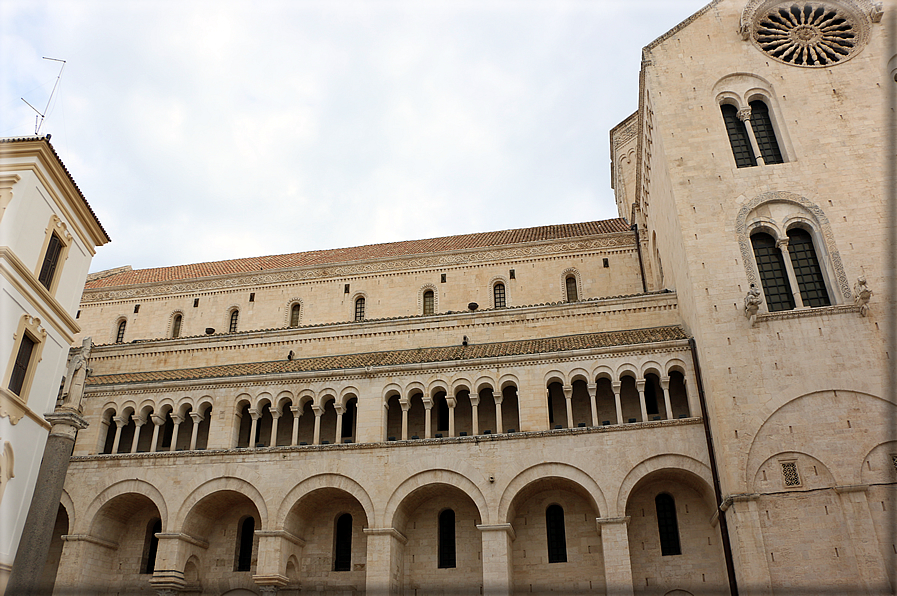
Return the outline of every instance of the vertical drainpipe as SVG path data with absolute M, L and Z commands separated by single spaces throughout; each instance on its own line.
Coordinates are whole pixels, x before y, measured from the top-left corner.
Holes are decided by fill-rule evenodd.
M 731 596 L 739 596 L 730 540 L 726 519 L 726 512 L 720 507 L 723 502 L 714 446 L 707 410 L 700 366 L 694 338 L 689 338 L 688 342 L 692 355 L 701 412 L 707 445 L 718 517 Z
M 638 224 L 633 222 L 630 229 L 635 232 L 635 237 L 637 249 L 643 293 L 647 292 L 644 267 L 639 235 Z

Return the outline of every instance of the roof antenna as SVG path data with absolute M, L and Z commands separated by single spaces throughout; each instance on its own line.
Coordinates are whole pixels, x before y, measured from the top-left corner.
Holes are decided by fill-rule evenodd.
M 52 61 L 61 62 L 62 64 L 61 68 L 43 113 L 38 110 L 23 98 L 20 98 L 37 113 L 35 125 L 35 135 L 38 135 L 53 96 L 58 86 L 66 61 L 64 60 L 46 57 L 43 57 L 43 59 Z

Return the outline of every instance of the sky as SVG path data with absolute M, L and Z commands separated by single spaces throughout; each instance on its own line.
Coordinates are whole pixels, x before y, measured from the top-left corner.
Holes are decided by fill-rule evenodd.
M 46 133 L 113 241 L 97 250 L 91 272 L 129 264 L 136 269 L 617 217 L 610 180 L 608 131 L 636 110 L 641 48 L 701 8 L 708 0 L 475 1 L 417 1 L 139 0 L 1 0 L 0 5 L 0 133 L 1 137 L 33 135 L 36 113 L 22 98 L 46 115 L 39 133 Z M 43 57 L 66 60 L 55 94 L 51 95 L 62 64 Z

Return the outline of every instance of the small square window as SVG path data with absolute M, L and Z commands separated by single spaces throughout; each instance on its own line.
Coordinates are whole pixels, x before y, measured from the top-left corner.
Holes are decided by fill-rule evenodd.
M 443 274 L 441 274 L 440 282 L 442 283 L 446 283 L 446 280 L 447 276 L 444 272 Z
M 254 302 L 255 300 L 255 293 L 253 292 L 251 292 L 249 298 L 249 302 Z
M 603 258 L 603 267 L 605 268 L 609 268 L 609 262 L 608 258 Z
M 139 312 L 140 305 L 138 304 L 134 306 L 134 310 L 133 311 L 135 314 Z
M 199 306 L 199 302 L 200 300 L 199 298 L 195 298 L 194 300 L 193 307 L 195 308 Z
M 801 481 L 797 467 L 797 463 L 793 460 L 788 462 L 781 462 L 784 486 L 787 487 L 797 487 L 801 485 Z
M 344 287 L 344 293 L 346 294 L 350 293 L 350 284 L 345 284 Z
M 512 279 L 516 279 L 516 276 L 515 269 L 510 269 L 509 274 L 509 278 Z

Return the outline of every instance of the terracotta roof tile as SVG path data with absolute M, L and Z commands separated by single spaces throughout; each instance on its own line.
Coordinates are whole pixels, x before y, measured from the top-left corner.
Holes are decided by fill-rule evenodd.
M 402 257 L 459 250 L 491 247 L 613 233 L 627 232 L 630 228 L 624 219 L 614 219 L 581 223 L 555 225 L 388 243 L 345 248 L 313 251 L 157 268 L 125 271 L 90 281 L 85 286 L 86 290 L 148 283 L 165 282 L 216 276 L 248 273 L 258 271 L 321 265 L 373 259 Z
M 464 346 L 451 346 L 318 357 L 250 363 L 240 363 L 187 369 L 104 375 L 89 378 L 87 384 L 92 385 L 103 385 L 251 376 L 275 373 L 316 372 L 374 367 L 484 359 L 505 356 L 529 355 L 585 349 L 644 344 L 688 339 L 680 326 L 669 326 L 621 331 L 615 331 Z

